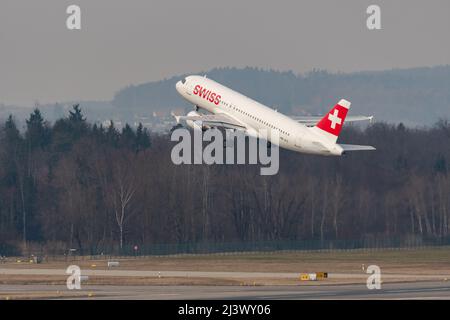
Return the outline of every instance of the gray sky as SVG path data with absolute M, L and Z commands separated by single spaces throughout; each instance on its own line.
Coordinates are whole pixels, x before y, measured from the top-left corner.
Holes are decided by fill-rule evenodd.
M 292 70 L 297 73 L 317 68 L 345 72 L 450 64 L 450 0 L 369 0 L 279 0 L 275 1 L 257 0 L 193 0 L 189 1 L 157 0 L 0 0 L 0 103 L 30 105 L 37 101 L 41 103 L 76 100 L 110 100 L 117 89 L 130 84 L 136 84 L 184 73 L 192 73 L 216 67 L 233 66 L 237 67 L 252 66 L 282 70 Z M 66 7 L 71 4 L 78 4 L 82 11 L 82 31 L 70 31 L 66 29 Z M 366 28 L 366 8 L 371 4 L 378 4 L 381 8 L 382 30 L 370 31 Z

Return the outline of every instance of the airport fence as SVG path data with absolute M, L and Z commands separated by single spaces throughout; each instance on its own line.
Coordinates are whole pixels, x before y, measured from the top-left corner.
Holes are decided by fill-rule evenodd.
M 137 245 L 130 245 L 124 246 L 121 251 L 118 247 L 88 248 L 81 250 L 79 248 L 61 249 L 56 251 L 48 248 L 52 248 L 51 243 L 39 248 L 35 247 L 26 253 L 22 253 L 23 256 L 44 256 L 48 258 L 59 259 L 84 259 L 83 257 L 101 258 L 110 257 L 133 257 L 184 255 L 192 255 L 217 254 L 221 255 L 245 253 L 279 252 L 314 251 L 340 251 L 354 250 L 371 251 L 393 249 L 420 249 L 424 248 L 450 246 L 450 237 L 432 238 L 427 238 L 414 236 L 399 238 L 376 237 L 354 240 L 301 240 L 267 241 L 225 242 L 204 242 L 184 243 Z M 0 256 L 20 256 L 20 254 L 10 254 L 5 250 L 1 250 Z
M 210 242 L 200 243 L 159 244 L 143 246 L 128 246 L 122 249 L 121 255 L 130 256 L 159 256 L 170 255 L 193 254 L 220 254 L 237 253 L 260 252 L 295 251 L 327 251 L 350 250 L 364 250 L 369 251 L 391 249 L 414 249 L 434 247 L 450 246 L 450 237 L 446 238 L 434 238 L 430 239 L 415 237 L 410 237 L 406 238 L 399 238 L 393 239 L 387 238 L 352 240 L 312 240 L 290 241 L 264 241 L 212 243 Z

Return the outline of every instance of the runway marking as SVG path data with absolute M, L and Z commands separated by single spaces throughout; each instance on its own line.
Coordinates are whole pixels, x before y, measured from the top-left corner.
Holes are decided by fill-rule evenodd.
M 387 289 L 375 290 L 366 290 L 364 285 L 326 286 L 319 288 L 315 286 L 304 288 L 300 291 L 296 291 L 292 286 L 264 286 L 256 288 L 229 287 L 225 286 L 167 286 L 110 286 L 106 285 L 86 286 L 83 291 L 96 293 L 91 299 L 187 299 L 209 299 L 236 300 L 293 299 L 300 300 L 317 299 L 349 299 L 353 300 L 368 299 L 399 299 L 406 300 L 429 299 L 450 299 L 450 287 L 440 287 L 442 283 L 428 283 L 428 287 L 420 288 L 421 284 L 407 284 L 403 283 L 389 284 Z M 27 291 L 31 294 L 38 291 L 47 292 L 54 292 L 61 286 L 41 285 L 0 285 L 0 291 L 6 293 Z M 86 299 L 86 297 L 61 297 L 60 299 Z
M 449 300 L 449 297 L 441 296 L 424 296 L 422 297 L 409 297 L 393 298 L 393 300 Z
M 450 293 L 450 288 L 423 288 L 421 289 L 407 289 L 391 290 L 383 291 L 386 293 L 407 293 L 424 292 L 443 291 L 449 291 Z

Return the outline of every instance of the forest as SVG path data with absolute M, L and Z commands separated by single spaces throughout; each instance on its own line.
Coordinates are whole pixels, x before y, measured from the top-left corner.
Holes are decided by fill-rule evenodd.
M 2 123 L 0 133 L 0 254 L 24 254 L 39 247 L 49 253 L 62 254 L 72 247 L 82 254 L 97 254 L 101 252 L 119 252 L 133 246 L 148 246 L 154 244 L 247 242 L 256 241 L 349 239 L 355 240 L 373 237 L 415 237 L 433 239 L 443 239 L 450 237 L 450 123 L 442 120 L 429 127 L 415 128 L 376 122 L 364 128 L 347 125 L 339 138 L 341 142 L 373 145 L 378 149 L 373 152 L 361 152 L 334 158 L 306 155 L 280 149 L 280 170 L 276 176 L 260 176 L 258 165 L 173 165 L 170 156 L 171 148 L 170 133 L 156 135 L 139 126 L 135 129 L 127 125 L 120 129 L 89 123 L 79 105 L 74 105 L 68 116 L 51 123 L 45 120 L 37 108 L 31 113 L 23 130 L 19 130 L 12 115 Z

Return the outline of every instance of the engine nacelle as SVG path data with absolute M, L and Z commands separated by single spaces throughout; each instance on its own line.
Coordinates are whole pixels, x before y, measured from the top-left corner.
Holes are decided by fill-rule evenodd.
M 204 131 L 208 129 L 209 129 L 209 127 L 201 124 L 201 121 L 186 120 L 186 125 L 191 128 L 195 130 L 200 130 Z M 186 115 L 189 116 L 201 116 L 201 114 L 196 111 L 191 111 Z

